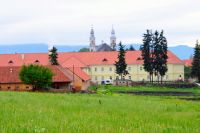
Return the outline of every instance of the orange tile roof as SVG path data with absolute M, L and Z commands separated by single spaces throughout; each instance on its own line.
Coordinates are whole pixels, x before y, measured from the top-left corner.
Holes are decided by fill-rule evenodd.
M 192 65 L 193 60 L 191 59 L 186 59 L 188 60 L 183 60 L 183 61 L 185 65 L 185 66 L 189 67 L 193 66 Z
M 89 75 L 84 72 L 80 67 L 75 67 L 73 68 L 72 67 L 68 68 L 70 71 L 82 79 L 82 80 L 87 81 L 91 79 Z
M 61 66 L 65 67 L 69 67 L 74 65 L 76 67 L 85 67 L 89 65 L 99 65 L 106 64 L 111 65 L 109 64 L 114 64 L 117 59 L 118 53 L 117 51 L 112 51 L 110 52 L 66 52 L 58 53 L 58 60 Z M 39 62 L 39 64 L 44 65 L 49 65 L 48 53 L 30 53 L 28 54 L 0 54 L 0 66 L 9 66 L 8 62 L 11 60 L 13 60 L 13 62 L 12 66 L 20 66 L 24 64 L 29 64 L 34 63 L 37 59 Z M 129 64 L 143 64 L 143 61 L 137 59 L 141 58 L 141 51 L 127 51 L 126 56 L 126 63 Z M 176 55 L 169 51 L 168 52 L 168 58 L 169 56 L 168 63 L 171 64 L 183 64 L 183 63 Z
M 0 67 L 0 83 L 22 83 L 22 82 L 19 77 L 19 75 L 21 68 L 20 66 L 8 66 L 6 67 Z M 71 80 L 61 71 L 56 67 L 58 66 L 46 66 L 51 69 L 54 75 L 53 78 L 53 82 L 70 82 Z
M 75 57 L 71 57 L 67 59 L 61 64 L 64 68 L 69 67 L 67 68 L 74 67 L 80 67 L 81 68 L 86 67 L 86 65 L 80 61 L 80 60 Z
M 50 68 L 54 75 L 53 78 L 53 82 L 70 82 L 71 81 L 69 77 L 62 72 L 62 71 L 58 68 L 62 66 L 58 66 L 54 65 L 56 66 L 52 65 L 50 65 L 46 67 Z
M 0 83 L 21 83 L 21 81 L 19 77 L 19 72 L 20 74 L 21 67 L 0 67 Z

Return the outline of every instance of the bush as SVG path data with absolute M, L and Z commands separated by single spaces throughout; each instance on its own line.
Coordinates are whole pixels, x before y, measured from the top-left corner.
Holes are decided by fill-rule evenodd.
M 53 75 L 52 71 L 48 68 L 43 66 L 35 65 L 27 65 L 29 66 L 24 65 L 21 70 L 19 75 L 21 80 L 22 81 L 26 84 L 29 84 L 33 86 L 33 90 L 40 89 L 46 89 L 50 87 L 52 83 L 52 79 Z

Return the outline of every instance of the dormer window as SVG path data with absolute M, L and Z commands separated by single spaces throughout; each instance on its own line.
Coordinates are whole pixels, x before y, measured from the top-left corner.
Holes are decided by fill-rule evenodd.
M 33 63 L 38 64 L 41 62 L 39 60 L 34 60 L 36 61 Z
M 11 59 L 8 63 L 9 64 L 13 64 L 14 63 Z
M 109 61 L 105 58 L 101 61 L 105 62 Z
M 137 60 L 142 60 L 142 57 L 138 57 Z

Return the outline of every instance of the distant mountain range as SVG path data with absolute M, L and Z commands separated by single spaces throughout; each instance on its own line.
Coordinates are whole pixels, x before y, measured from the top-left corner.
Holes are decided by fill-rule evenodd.
M 12 45 L 0 45 L 0 54 L 20 53 L 33 53 L 48 52 L 48 45 L 44 44 L 14 44 Z M 169 50 L 176 54 L 180 59 L 186 59 L 190 58 L 191 55 L 193 55 L 193 48 L 185 45 L 179 45 L 177 46 L 169 47 Z M 80 51 L 78 50 L 84 47 L 89 47 L 86 45 L 56 45 L 56 49 L 57 48 L 59 52 L 71 52 Z M 140 46 L 139 44 L 132 44 L 136 50 L 138 50 Z M 126 48 L 129 48 L 130 46 L 130 44 L 126 45 Z

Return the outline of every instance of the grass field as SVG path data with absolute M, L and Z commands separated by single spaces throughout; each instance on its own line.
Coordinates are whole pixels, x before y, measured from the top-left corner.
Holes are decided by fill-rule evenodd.
M 7 133 L 46 132 L 57 132 L 92 133 L 98 132 L 113 133 L 125 133 L 129 132 L 144 133 L 155 133 L 159 132 L 164 133 L 200 133 L 200 101 L 192 101 L 182 100 L 175 96 L 141 96 L 122 94 L 112 94 L 108 95 L 96 94 L 61 94 L 41 93 L 19 92 L 0 92 L 0 133 Z M 139 88 L 135 89 L 131 88 L 118 88 L 118 89 L 133 90 L 145 90 L 148 88 Z M 182 91 L 191 91 L 199 95 L 199 89 L 188 89 Z M 158 91 L 158 88 L 150 88 L 150 90 Z M 117 89 L 117 88 L 110 88 L 113 89 Z

